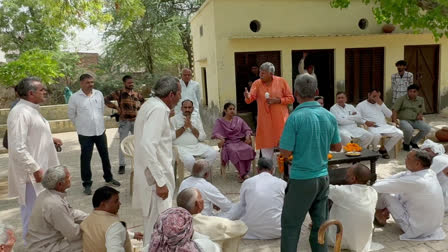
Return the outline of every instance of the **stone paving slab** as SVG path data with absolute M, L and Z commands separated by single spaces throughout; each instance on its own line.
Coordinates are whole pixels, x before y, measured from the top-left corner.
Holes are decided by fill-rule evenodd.
M 54 134 L 64 142 L 63 151 L 58 154 L 61 163 L 69 167 L 72 177 L 72 187 L 68 193 L 68 200 L 73 207 L 88 212 L 92 211 L 91 196 L 86 196 L 82 192 L 79 163 L 80 148 L 76 132 Z M 127 166 L 126 174 L 118 176 L 118 136 L 117 129 L 107 129 L 106 133 L 108 138 L 109 152 L 112 164 L 114 177 L 122 183 L 120 190 L 120 198 L 122 203 L 119 213 L 120 217 L 135 231 L 142 231 L 142 218 L 139 211 L 131 208 L 131 199 L 129 191 L 129 170 L 131 166 Z M 407 251 L 421 252 L 428 251 L 448 251 L 448 240 L 433 242 L 419 242 L 399 241 L 398 237 L 401 233 L 400 229 L 391 218 L 390 223 L 383 228 L 375 228 L 373 238 L 374 242 L 382 244 L 385 248 L 377 251 Z M 22 231 L 19 206 L 16 199 L 9 199 L 4 197 L 5 180 L 7 183 L 8 154 L 0 154 L 0 221 L 15 226 L 18 239 L 14 251 L 18 252 L 25 251 L 21 235 Z M 213 183 L 227 196 L 234 202 L 239 201 L 239 191 L 241 184 L 237 182 L 237 175 L 232 165 L 228 167 L 226 178 L 221 177 L 219 170 L 219 160 L 216 160 L 213 169 Z M 240 251 L 247 252 L 253 251 L 262 252 L 280 251 L 280 239 L 273 240 L 243 240 L 240 245 Z M 401 151 L 396 159 L 386 160 L 380 158 L 377 168 L 378 176 L 382 178 L 403 170 L 406 152 Z M 100 159 L 95 149 L 92 160 L 93 190 L 105 184 L 103 179 Z M 298 251 L 310 251 L 308 240 L 310 219 L 307 217 L 302 227 L 301 238 Z M 447 123 L 446 119 L 435 118 L 436 123 L 431 126 L 440 126 Z M 444 229 L 448 234 L 448 215 L 444 221 Z

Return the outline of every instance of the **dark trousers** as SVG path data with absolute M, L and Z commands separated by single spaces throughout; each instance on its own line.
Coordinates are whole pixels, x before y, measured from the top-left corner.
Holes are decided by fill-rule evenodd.
M 302 225 L 306 215 L 309 212 L 313 223 L 309 239 L 310 246 L 313 252 L 327 252 L 327 247 L 326 243 L 323 245 L 318 244 L 318 231 L 320 227 L 328 218 L 328 213 L 327 202 L 329 190 L 329 177 L 327 176 L 317 178 L 302 180 L 289 179 L 287 187 L 285 191 L 285 196 L 281 220 L 281 225 L 282 229 L 281 234 L 281 252 L 296 252 Z
M 102 162 L 103 172 L 103 177 L 107 183 L 114 178 L 111 172 L 111 168 L 108 151 L 107 142 L 107 138 L 104 131 L 103 134 L 98 136 L 88 136 L 78 135 L 78 139 L 81 146 L 81 155 L 80 159 L 81 167 L 81 176 L 83 183 L 83 187 L 90 186 L 92 185 L 91 159 L 92 158 L 93 148 L 94 144 L 95 144 L 99 154 Z

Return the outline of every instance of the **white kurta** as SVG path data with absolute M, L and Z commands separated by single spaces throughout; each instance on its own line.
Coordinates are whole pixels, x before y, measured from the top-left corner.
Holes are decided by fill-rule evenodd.
M 329 219 L 335 219 L 340 220 L 344 228 L 343 232 L 342 249 L 348 249 L 360 252 L 367 252 L 370 248 L 372 238 L 373 224 L 377 199 L 378 198 L 377 193 L 371 186 L 356 184 L 352 185 L 344 185 L 340 186 L 330 185 L 330 190 L 328 198 L 333 201 L 333 204 L 329 215 Z M 331 226 L 327 234 L 327 240 L 331 246 L 335 244 L 337 228 L 335 226 Z
M 174 170 L 172 166 L 172 134 L 169 121 L 169 117 L 170 109 L 162 100 L 156 97 L 152 97 L 145 102 L 140 109 L 135 122 L 135 153 L 134 157 L 135 165 L 135 176 L 134 178 L 132 204 L 134 208 L 140 208 L 144 217 L 148 222 L 146 226 L 150 226 L 149 230 L 145 230 L 145 244 L 147 244 L 152 233 L 152 228 L 161 212 L 171 207 L 175 187 Z M 169 192 L 168 198 L 164 200 L 156 194 L 156 184 L 160 187 L 167 185 Z
M 238 220 L 234 221 L 219 217 L 213 216 L 207 216 L 200 214 L 194 214 L 193 217 L 193 225 L 194 231 L 202 234 L 206 234 L 212 241 L 218 244 L 221 248 L 223 252 L 237 252 L 238 250 L 240 240 L 244 236 L 247 231 L 247 227 L 242 221 Z
M 196 81 L 192 80 L 188 83 L 188 87 L 182 79 L 180 79 L 180 83 L 182 90 L 182 95 L 181 99 L 175 108 L 175 113 L 178 114 L 182 114 L 181 109 L 181 107 L 182 101 L 187 99 L 193 101 L 194 111 L 198 116 L 199 114 L 199 109 L 201 102 L 202 93 L 200 84 Z
M 17 197 L 20 205 L 25 205 L 25 195 L 26 183 L 32 183 L 37 196 L 44 189 L 40 183 L 36 183 L 33 173 L 41 169 L 45 172 L 50 167 L 59 165 L 59 162 L 48 121 L 39 113 L 40 105 L 21 99 L 17 104 L 10 112 L 7 119 L 8 137 L 8 152 L 9 156 L 8 167 L 8 197 Z
M 179 192 L 180 192 L 187 188 L 194 187 L 200 191 L 204 201 L 204 208 L 201 214 L 208 216 L 213 216 L 213 205 L 220 207 L 220 212 L 216 216 L 232 219 L 232 216 L 236 208 L 237 204 L 233 204 L 230 200 L 219 191 L 220 190 L 203 178 L 199 178 L 191 176 L 183 180 L 179 188 Z
M 285 191 L 287 184 L 286 182 L 274 176 L 267 172 L 263 172 L 255 176 L 244 181 L 240 191 L 240 202 L 239 204 L 241 220 L 248 226 L 248 231 L 244 238 L 247 239 L 275 239 L 281 237 L 281 216 L 283 205 Z
M 438 182 L 436 174 L 430 169 L 426 169 L 418 172 L 412 172 L 408 171 L 399 173 L 388 178 L 377 181 L 373 186 L 376 191 L 380 193 L 378 202 L 380 202 L 382 194 L 387 194 L 393 197 L 392 205 L 387 207 L 389 211 L 395 219 L 400 218 L 400 225 L 405 234 L 400 235 L 400 240 L 442 240 L 446 237 L 442 228 L 444 213 L 444 207 L 442 190 Z
M 359 103 L 356 107 L 362 118 L 362 123 L 369 121 L 375 122 L 378 127 L 369 127 L 369 131 L 376 134 L 381 134 L 402 132 L 394 126 L 387 124 L 386 118 L 390 118 L 392 115 L 392 111 L 383 103 L 381 106 L 376 103 L 372 104 L 366 100 L 362 101 L 364 102 Z
M 174 140 L 173 144 L 177 146 L 180 155 L 188 155 L 199 156 L 205 154 L 211 147 L 207 145 L 200 142 L 206 139 L 206 135 L 202 123 L 200 119 L 196 114 L 191 115 L 191 122 L 193 127 L 197 129 L 199 133 L 199 137 L 197 139 L 196 137 L 189 128 L 185 130 L 185 132 Z M 184 126 L 185 122 L 185 116 L 182 114 L 177 114 L 171 118 L 170 117 L 171 125 L 175 131 Z
M 446 212 L 448 212 L 448 178 L 443 171 L 443 170 L 448 168 L 448 155 L 446 154 L 439 154 L 433 158 L 431 168 L 437 175 L 438 180 L 441 186 L 444 198 L 445 213 Z
M 335 104 L 330 108 L 330 112 L 336 117 L 340 131 L 342 131 L 346 134 L 352 137 L 360 137 L 366 133 L 366 130 L 362 129 L 363 128 L 358 127 L 357 123 L 362 124 L 362 119 L 360 114 L 353 105 L 345 104 L 345 107 L 342 107 L 337 104 Z

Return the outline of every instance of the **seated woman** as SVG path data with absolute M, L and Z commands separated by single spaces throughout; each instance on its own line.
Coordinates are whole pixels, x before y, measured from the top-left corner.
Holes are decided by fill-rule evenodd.
M 220 251 L 218 245 L 211 241 L 207 236 L 194 232 L 193 225 L 193 217 L 188 211 L 183 208 L 170 208 L 161 213 L 154 227 L 149 248 L 145 247 L 143 251 L 156 252 L 169 252 L 173 251 L 198 252 L 216 252 Z
M 251 145 L 251 138 L 252 132 L 249 126 L 239 117 L 235 115 L 235 105 L 231 103 L 226 103 L 224 106 L 223 117 L 216 120 L 212 135 L 212 139 L 219 139 L 220 141 L 218 145 L 221 149 L 221 156 L 222 164 L 227 165 L 229 159 L 239 172 L 241 182 L 248 178 L 251 165 L 251 161 L 255 158 L 255 152 Z

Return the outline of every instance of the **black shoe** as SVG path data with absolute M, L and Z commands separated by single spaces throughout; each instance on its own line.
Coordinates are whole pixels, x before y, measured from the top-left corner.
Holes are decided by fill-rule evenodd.
M 408 144 L 404 144 L 403 142 L 403 150 L 406 151 L 410 151 L 410 145 Z
M 411 147 L 415 149 L 419 149 L 419 147 L 416 143 L 410 142 Z
M 390 157 L 387 152 L 386 153 L 382 153 L 382 158 L 385 159 L 390 159 Z
M 111 180 L 106 182 L 108 184 L 112 186 L 120 186 L 121 185 L 120 182 L 116 181 L 118 180 L 112 179 Z
M 87 195 L 92 195 L 92 193 L 91 186 L 87 186 L 83 188 L 85 189 L 84 190 L 83 193 Z
M 125 166 L 119 166 L 118 174 L 125 174 Z

